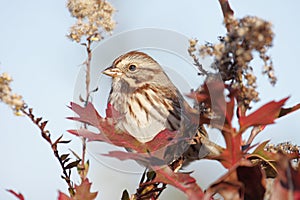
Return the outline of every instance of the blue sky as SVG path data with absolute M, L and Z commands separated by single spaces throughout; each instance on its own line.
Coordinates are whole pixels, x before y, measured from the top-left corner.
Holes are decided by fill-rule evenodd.
M 76 127 L 74 123 L 64 118 L 72 115 L 67 106 L 77 92 L 81 66 L 86 56 L 83 48 L 64 37 L 74 21 L 70 16 L 65 6 L 66 2 L 59 0 L 46 1 L 28 0 L 26 1 L 1 1 L 0 22 L 1 26 L 0 39 L 0 72 L 7 72 L 12 75 L 14 81 L 12 86 L 15 92 L 21 94 L 29 105 L 33 107 L 37 116 L 41 115 L 49 121 L 48 128 L 52 131 L 54 139 L 64 133 L 67 138 L 73 139 L 71 148 L 79 153 L 80 143 L 78 139 L 68 135 L 65 130 Z M 0 104 L 0 120 L 1 134 L 0 151 L 2 160 L 0 169 L 0 199 L 16 199 L 4 191 L 7 188 L 22 192 L 27 199 L 57 199 L 57 189 L 67 192 L 66 185 L 60 178 L 60 168 L 49 147 L 44 140 L 40 137 L 38 129 L 24 117 L 15 117 L 6 105 Z M 258 0 L 232 0 L 231 4 L 236 16 L 255 15 L 270 21 L 273 25 L 275 34 L 274 47 L 269 51 L 273 59 L 278 82 L 275 87 L 270 86 L 266 77 L 259 76 L 258 89 L 261 93 L 261 100 L 254 108 L 274 99 L 278 100 L 290 95 L 291 97 L 286 106 L 292 106 L 300 101 L 298 66 L 300 47 L 298 38 L 300 34 L 299 23 L 300 15 L 298 11 L 300 2 L 295 0 L 289 2 L 266 0 L 262 1 Z M 194 0 L 180 1 L 168 0 L 162 1 L 128 0 L 124 1 L 115 0 L 111 1 L 117 10 L 115 18 L 118 23 L 113 35 L 127 31 L 149 27 L 172 30 L 189 38 L 198 38 L 200 43 L 217 41 L 217 37 L 224 34 L 225 30 L 222 24 L 222 14 L 217 0 L 213 1 L 200 1 Z M 120 172 L 120 166 L 117 170 L 105 165 L 114 166 L 124 165 L 125 171 L 135 164 L 128 162 L 124 163 L 101 158 L 97 153 L 105 152 L 110 147 L 106 145 L 99 147 L 91 143 L 89 156 L 91 160 L 90 178 L 94 182 L 93 189 L 100 191 L 97 199 L 119 199 L 123 189 L 127 188 L 132 194 L 140 178 L 139 174 Z M 286 141 L 300 144 L 300 127 L 299 123 L 300 111 L 279 120 L 264 131 L 262 135 L 258 137 L 257 142 L 268 139 L 275 143 Z M 194 173 L 199 183 L 205 187 L 220 174 L 220 166 L 212 162 L 201 161 L 190 167 L 196 169 Z M 179 199 L 183 199 L 184 195 L 171 189 L 162 198 L 169 199 L 175 196 Z M 257 74 L 261 73 L 260 61 L 255 69 Z M 217 170 L 210 172 L 213 165 Z M 67 152 L 69 147 L 61 150 Z M 79 180 L 75 175 L 74 179 Z

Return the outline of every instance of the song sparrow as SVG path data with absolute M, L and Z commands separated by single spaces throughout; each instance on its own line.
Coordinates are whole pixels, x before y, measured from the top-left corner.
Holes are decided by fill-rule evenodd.
M 121 56 L 114 60 L 112 66 L 104 70 L 103 73 L 112 77 L 112 82 L 111 89 L 108 101 L 123 117 L 116 125 L 118 129 L 128 132 L 130 134 L 142 143 L 150 141 L 161 131 L 167 129 L 171 131 L 179 130 L 182 126 L 186 126 L 186 117 L 184 114 L 184 110 L 188 105 L 179 91 L 173 84 L 160 65 L 160 64 L 148 55 L 144 53 L 136 51 L 132 51 Z M 198 142 L 197 146 L 193 145 L 190 153 L 185 146 L 181 148 L 180 153 L 191 154 L 198 156 L 201 143 Z M 198 127 L 193 128 L 189 127 L 191 133 L 187 133 L 192 136 L 196 134 Z M 179 157 L 181 155 L 176 155 L 174 159 Z M 172 152 L 174 155 L 179 152 Z

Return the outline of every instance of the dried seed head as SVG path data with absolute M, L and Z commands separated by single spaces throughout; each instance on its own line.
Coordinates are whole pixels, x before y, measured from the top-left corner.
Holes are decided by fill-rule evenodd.
M 103 31 L 109 33 L 113 30 L 115 26 L 115 22 L 112 18 L 112 16 L 115 11 L 112 5 L 106 1 L 98 0 L 68 0 L 67 6 L 72 16 L 77 19 L 76 23 L 71 27 L 68 36 L 71 40 L 75 41 L 80 44 L 84 39 L 88 39 L 94 41 L 100 41 L 103 37 Z
M 269 47 L 271 47 L 274 35 L 271 23 L 268 22 L 256 17 L 252 17 L 248 16 L 238 20 L 232 16 L 227 18 L 225 24 L 229 31 L 226 36 L 221 38 L 219 44 L 211 44 L 209 43 L 199 48 L 199 52 L 200 56 L 214 56 L 215 60 L 211 68 L 221 75 L 224 82 L 230 82 L 233 88 L 237 90 L 239 98 L 239 103 L 244 105 L 247 108 L 251 107 L 248 105 L 253 101 L 259 101 L 258 93 L 256 90 L 256 77 L 253 73 L 250 63 L 254 58 L 254 52 L 258 52 L 260 58 L 263 62 L 265 67 L 264 68 L 263 73 L 268 75 L 271 84 L 276 84 L 276 78 L 272 62 L 269 56 L 266 54 Z
M 16 115 L 20 115 L 20 111 L 23 107 L 24 105 L 24 101 L 22 100 L 22 96 L 21 96 L 17 94 L 13 94 L 11 89 L 10 84 L 12 82 L 12 78 L 6 73 L 2 73 L 0 76 L 0 101 L 10 106 L 13 110 Z

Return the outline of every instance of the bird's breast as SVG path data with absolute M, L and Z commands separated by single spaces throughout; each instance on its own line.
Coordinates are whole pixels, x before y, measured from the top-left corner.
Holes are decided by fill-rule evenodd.
M 170 114 L 170 110 L 173 110 L 172 103 L 170 99 L 163 98 L 163 96 L 156 91 L 148 89 L 139 90 L 130 94 L 112 93 L 110 97 L 110 102 L 119 113 L 123 116 L 117 124 L 117 128 L 127 132 L 138 140 L 143 143 L 150 141 L 160 132 L 166 129 L 167 119 Z

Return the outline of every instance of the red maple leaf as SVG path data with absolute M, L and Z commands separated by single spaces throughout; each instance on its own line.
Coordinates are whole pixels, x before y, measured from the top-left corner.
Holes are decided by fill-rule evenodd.
M 192 176 L 191 178 L 190 173 L 176 173 L 169 168 L 169 166 L 160 167 L 162 166 L 158 167 L 154 167 L 155 173 L 156 171 L 156 176 L 153 182 L 158 182 L 168 184 L 173 186 L 177 188 L 183 192 L 187 195 L 189 200 L 198 200 L 203 198 L 204 194 L 200 187 L 197 185 L 196 181 Z
M 114 145 L 132 149 L 138 152 L 143 153 L 156 151 L 162 148 L 164 148 L 177 142 L 176 136 L 176 132 L 172 132 L 166 129 L 157 134 L 154 139 L 146 143 L 142 143 L 137 140 L 132 136 L 126 132 L 123 132 L 115 129 L 115 122 L 120 119 L 121 116 L 113 108 L 109 103 L 106 112 L 107 115 L 106 118 L 101 117 L 97 111 L 94 107 L 92 103 L 88 103 L 85 107 L 81 107 L 81 106 L 75 103 L 71 103 L 70 107 L 79 117 L 69 117 L 69 119 L 86 123 L 97 128 L 100 133 L 95 133 L 87 129 L 71 130 L 67 131 L 75 135 L 84 137 L 91 141 L 101 141 L 109 143 Z
M 24 196 L 20 193 L 16 193 L 14 190 L 6 190 L 12 194 L 20 200 L 25 200 Z
M 217 118 L 213 119 L 208 119 L 201 115 L 200 118 L 200 124 L 208 124 L 215 127 L 220 129 L 222 127 L 227 128 L 231 128 L 231 123 L 233 116 L 234 112 L 234 103 L 235 91 L 231 91 L 229 95 L 230 100 L 231 101 L 227 102 L 224 95 L 224 88 L 228 88 L 222 81 L 218 80 L 211 80 L 206 82 L 204 82 L 206 83 L 202 86 L 200 91 L 193 92 L 187 95 L 189 97 L 199 102 L 204 103 L 207 108 L 211 109 L 211 110 L 214 114 L 218 116 Z
M 235 103 L 235 97 L 236 93 L 234 90 L 230 90 L 228 96 L 230 101 L 226 101 L 224 94 L 225 88 L 228 88 L 222 81 L 213 80 L 205 83 L 202 89 L 199 94 L 201 96 L 199 97 L 208 96 L 210 97 L 205 99 L 206 106 L 212 110 L 217 117 L 210 121 L 210 125 L 220 130 L 225 140 L 226 147 L 219 156 L 214 158 L 218 160 L 222 163 L 224 167 L 229 168 L 236 164 L 243 156 L 243 153 L 241 148 L 242 144 L 242 136 L 236 132 L 235 128 L 232 127 L 232 121 L 234 113 Z
M 98 193 L 99 192 L 90 192 L 91 184 L 88 179 L 86 179 L 82 181 L 80 185 L 75 185 L 75 192 L 76 192 L 74 196 L 72 197 L 70 197 L 63 193 L 59 191 L 59 193 L 58 200 L 94 200 L 96 197 Z
M 248 160 L 244 159 L 241 160 L 233 166 L 222 176 L 215 182 L 209 186 L 205 193 L 205 198 L 203 199 L 208 199 L 217 193 L 221 195 L 225 199 L 232 199 L 236 200 L 247 199 L 263 200 L 264 195 L 265 191 L 264 182 L 265 177 L 261 170 L 261 166 L 258 164 L 254 164 Z
M 163 164 L 163 160 L 159 160 L 146 154 L 141 154 L 129 152 L 115 151 L 111 152 L 108 153 L 110 154 L 104 154 L 107 156 L 114 157 L 120 160 L 125 160 L 129 159 L 138 161 L 139 162 L 145 162 L 149 163 L 151 168 L 155 171 L 156 175 L 155 179 L 149 183 L 146 184 L 151 184 L 153 181 L 153 184 L 158 182 L 161 183 L 169 184 L 177 188 L 186 194 L 189 198 L 189 200 L 197 200 L 202 198 L 204 194 L 200 187 L 196 184 L 196 180 L 192 177 L 191 178 L 190 173 L 183 173 L 179 172 L 177 173 L 171 170 L 169 166 Z
M 59 191 L 59 193 L 58 200 L 72 200 L 72 198 L 71 198 L 65 194 Z
M 273 191 L 271 195 L 271 200 L 284 199 L 292 199 L 299 200 L 300 198 L 300 170 L 299 166 L 295 169 L 291 166 L 291 162 L 289 156 L 282 153 L 277 153 L 277 165 L 278 175 L 274 182 L 272 190 Z M 298 158 L 300 157 L 298 152 Z
M 264 105 L 257 110 L 250 114 L 246 116 L 240 116 L 239 121 L 240 128 L 240 132 L 241 132 L 245 131 L 248 127 L 255 126 L 266 125 L 274 123 L 274 120 L 278 118 L 281 110 L 282 110 L 282 107 L 289 98 L 290 97 L 288 97 L 276 102 L 277 101 L 272 101 Z
M 75 194 L 74 199 L 79 200 L 94 200 L 96 197 L 98 192 L 90 192 L 91 184 L 88 179 L 84 179 L 86 180 L 82 181 L 80 185 L 75 185 L 75 189 L 76 193 Z

